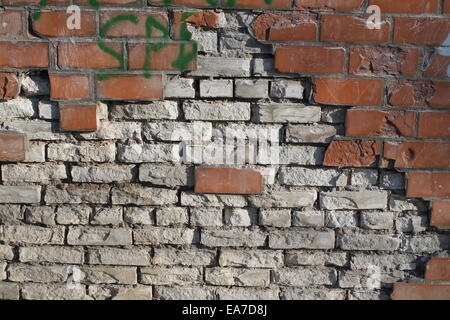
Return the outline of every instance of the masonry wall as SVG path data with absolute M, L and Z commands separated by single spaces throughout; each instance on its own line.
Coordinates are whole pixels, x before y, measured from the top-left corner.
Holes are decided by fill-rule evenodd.
M 450 179 L 449 0 L 278 0 L 194 1 L 72 0 L 54 0 L 45 5 L 35 0 L 1 0 L 0 19 L 0 299 L 390 299 L 394 282 L 414 282 L 424 276 L 425 266 L 431 257 L 448 257 L 450 246 Z M 81 6 L 81 29 L 69 29 L 66 10 L 71 3 Z M 367 28 L 367 6 L 378 5 L 383 15 L 378 29 Z M 221 139 L 228 133 L 237 137 L 235 141 Z

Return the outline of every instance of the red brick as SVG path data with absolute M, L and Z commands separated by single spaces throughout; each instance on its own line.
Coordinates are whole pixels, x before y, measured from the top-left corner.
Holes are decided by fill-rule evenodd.
M 59 100 L 72 99 L 87 99 L 91 97 L 90 84 L 89 75 L 73 74 L 50 74 L 51 93 L 50 98 Z
M 409 13 L 414 14 L 433 13 L 437 13 L 439 6 L 439 0 L 396 0 L 369 0 L 369 5 L 376 5 L 380 7 L 382 13 Z
M 39 4 L 41 0 L 4 0 L 1 2 L 5 5 L 6 4 L 11 5 L 30 4 Z M 71 1 L 69 0 L 49 0 L 48 3 L 49 4 L 67 4 Z
M 443 11 L 445 14 L 450 14 L 450 0 L 445 0 L 444 4 Z
M 116 58 L 102 50 L 97 43 L 79 43 L 67 42 L 58 44 L 58 66 L 62 68 L 116 68 L 120 67 L 120 63 Z M 120 43 L 113 43 L 107 42 L 106 45 L 118 53 L 123 55 L 122 44 Z
M 192 15 L 182 20 L 183 16 L 186 12 L 180 11 L 176 11 L 173 13 L 172 30 L 172 35 L 174 39 L 181 39 L 181 26 L 184 24 L 188 24 L 193 26 L 197 28 L 218 28 L 220 25 L 220 17 L 218 13 L 212 11 L 208 11 L 188 12 Z M 192 34 L 189 32 L 189 38 L 184 40 L 189 40 L 192 38 Z
M 432 107 L 437 108 L 450 108 L 450 82 L 438 81 L 432 81 L 434 89 L 435 90 L 434 95 L 429 101 L 429 103 Z
M 25 160 L 26 143 L 26 139 L 24 135 L 16 133 L 8 132 L 0 132 L 0 161 L 21 161 Z
M 401 111 L 362 110 L 357 110 L 353 109 L 347 111 L 346 130 L 346 136 L 378 136 L 401 137 L 399 136 L 409 137 L 414 136 L 414 132 L 416 116 L 415 112 Z
M 266 4 L 265 1 L 245 0 L 236 0 L 232 8 L 244 8 L 267 9 L 287 9 L 291 8 L 292 0 L 272 0 L 271 4 Z M 212 7 L 204 0 L 172 0 L 170 4 L 172 6 L 183 6 L 192 7 L 207 8 Z M 151 4 L 167 6 L 164 4 L 164 0 L 149 0 L 148 2 Z M 229 7 L 226 5 L 228 1 L 224 1 L 220 7 Z M 220 0 L 216 2 L 220 5 Z
M 281 72 L 296 72 L 319 73 L 343 73 L 344 69 L 344 60 L 345 50 L 340 47 L 308 46 L 287 46 L 283 47 L 276 48 L 275 63 L 276 69 Z
M 140 1 L 138 0 L 96 0 L 100 5 L 101 6 L 106 4 L 115 5 L 127 5 L 140 3 Z M 89 4 L 88 0 L 74 0 L 74 3 L 77 4 L 85 5 L 89 5 Z
M 23 19 L 24 15 L 23 11 L 13 10 L 6 10 L 0 13 L 0 36 L 12 37 L 21 36 L 23 33 Z
M 380 47 L 351 47 L 350 52 L 349 73 L 361 75 L 399 75 L 412 76 L 417 74 L 420 50 L 413 48 L 402 48 Z
M 376 162 L 377 158 L 380 154 L 381 148 L 381 143 L 376 141 L 351 140 L 351 141 L 345 140 L 347 141 L 332 141 L 326 152 L 323 164 L 325 166 L 331 166 L 344 167 L 348 166 L 365 167 L 371 166 Z
M 19 93 L 20 89 L 20 85 L 18 80 L 15 74 L 11 73 L 0 73 L 0 100 L 5 100 L 14 99 Z
M 98 98 L 102 99 L 127 100 L 132 101 L 162 99 L 163 97 L 163 89 L 162 76 L 157 74 L 152 74 L 150 78 L 146 78 L 141 75 L 124 75 L 112 76 L 104 80 L 99 80 L 98 78 L 96 85 Z
M 450 143 L 438 142 L 429 142 L 418 141 L 414 142 L 385 142 L 384 154 L 385 158 L 395 160 L 395 167 L 400 168 L 449 168 L 450 150 Z
M 424 112 L 420 114 L 419 127 L 419 137 L 428 138 L 450 138 L 450 112 Z
M 292 1 L 290 0 L 272 0 L 270 4 L 266 4 L 266 2 L 264 1 L 246 0 L 236 0 L 234 6 L 231 7 L 234 8 L 245 8 L 266 9 L 288 9 L 292 7 Z M 225 5 L 226 1 L 222 4 L 222 7 L 229 7 Z
M 427 263 L 426 267 L 425 278 L 426 280 L 435 281 L 450 281 L 450 258 L 431 258 Z
M 383 88 L 383 80 L 377 79 L 361 79 L 339 78 L 316 78 L 314 82 L 314 98 L 317 103 L 341 105 L 359 105 L 376 106 L 381 104 Z
M 430 224 L 432 226 L 441 226 L 446 227 L 450 226 L 450 201 L 434 201 L 432 204 L 432 212 Z
M 202 193 L 215 193 L 238 194 L 258 194 L 262 192 L 262 184 L 263 182 L 261 173 L 256 170 L 249 168 L 242 169 L 226 168 L 197 168 L 195 171 L 195 192 Z
M 170 6 L 178 6 L 197 7 L 212 7 L 204 0 L 172 0 L 170 4 Z M 148 0 L 149 5 L 155 5 L 168 6 L 164 4 L 164 0 Z M 219 3 L 219 1 L 216 2 Z
M 397 17 L 395 18 L 394 39 L 394 43 L 403 44 L 430 45 L 441 45 L 446 39 L 450 30 L 450 19 L 444 18 L 425 18 Z
M 447 77 L 447 71 L 450 65 L 450 55 L 440 55 L 444 51 L 438 48 L 439 49 L 432 50 L 428 52 L 426 58 L 425 57 L 426 64 L 424 68 L 424 76 L 429 77 Z
M 382 19 L 381 28 L 372 30 L 366 27 L 366 22 L 369 16 L 365 15 L 361 16 L 355 15 L 331 14 L 326 14 L 322 16 L 321 41 L 346 42 L 369 43 L 387 43 L 389 40 L 390 22 L 386 18 Z
M 156 51 L 150 50 L 150 54 L 148 59 L 149 65 L 149 70 L 180 70 L 172 65 L 177 59 L 180 52 L 181 44 L 170 43 L 172 44 L 167 44 L 159 50 Z M 144 69 L 144 63 L 146 55 L 145 50 L 146 44 L 129 44 L 129 68 L 141 70 Z M 184 45 L 185 54 L 195 52 L 188 64 L 184 70 L 196 70 L 197 66 L 197 49 L 191 42 Z
M 32 25 L 35 32 L 42 35 L 50 37 L 76 36 L 79 37 L 94 36 L 96 33 L 96 28 L 95 13 L 92 11 L 81 11 L 81 29 L 67 29 L 67 15 L 66 11 L 42 11 L 41 16 L 38 20 L 33 20 Z
M 409 172 L 408 176 L 407 197 L 436 198 L 450 198 L 450 172 L 419 172 L 415 171 L 413 172 Z
M 110 20 L 120 15 L 131 15 L 138 19 L 138 23 L 136 24 L 130 21 L 120 21 L 112 25 L 106 32 L 104 36 L 107 37 L 124 37 L 141 38 L 146 37 L 146 23 L 148 18 L 151 17 L 167 28 L 168 28 L 168 18 L 166 13 L 153 11 L 144 12 L 128 11 L 103 11 L 100 15 L 100 30 Z M 161 38 L 164 34 L 159 30 L 153 27 L 150 38 Z
M 288 12 L 284 13 L 266 13 L 259 15 L 252 25 L 253 31 L 258 40 L 286 41 L 314 41 L 317 39 L 318 25 L 317 17 L 315 15 L 292 12 Z
M 48 43 L 40 42 L 23 41 L 19 42 L 14 42 L 0 41 L 0 67 L 19 68 L 47 68 L 49 64 L 49 58 Z
M 450 300 L 450 285 L 440 284 L 409 283 L 395 283 L 393 292 L 392 297 L 393 300 Z
M 435 91 L 432 82 L 428 81 L 419 81 L 400 80 L 396 81 L 393 81 L 388 84 L 387 89 L 388 101 L 390 105 L 397 106 L 411 107 L 415 106 L 420 107 L 424 107 L 428 105 L 428 101 L 432 98 Z
M 93 131 L 97 130 L 97 106 L 94 104 L 86 104 L 82 105 L 59 105 L 60 121 L 60 131 Z
M 296 0 L 296 8 L 302 10 L 313 10 L 317 9 L 324 10 L 338 10 L 342 11 L 355 10 L 360 9 L 364 3 L 364 0 L 344 0 L 346 1 L 338 0 Z
M 198 28 L 219 28 L 220 26 L 220 17 L 219 13 L 212 11 L 200 11 L 194 13 L 183 21 Z M 174 15 L 180 16 L 179 21 L 181 20 L 182 12 L 177 11 Z

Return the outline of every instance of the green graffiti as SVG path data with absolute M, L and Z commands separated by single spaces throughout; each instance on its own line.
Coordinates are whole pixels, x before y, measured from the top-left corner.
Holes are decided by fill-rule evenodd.
M 167 46 L 169 38 L 169 29 L 153 17 L 149 16 L 146 20 L 145 26 L 146 30 L 146 38 L 144 64 L 143 67 L 144 71 L 144 75 L 147 79 L 151 77 L 150 69 L 151 63 L 152 52 L 157 52 Z M 115 58 L 119 64 L 118 70 L 111 72 L 107 72 L 98 74 L 99 80 L 105 80 L 112 76 L 116 75 L 127 70 L 127 62 L 124 55 L 107 46 L 104 40 L 109 29 L 118 22 L 130 22 L 134 24 L 139 24 L 139 19 L 134 14 L 122 14 L 108 20 L 100 29 L 100 37 L 97 42 L 98 45 L 101 50 Z M 172 62 L 171 66 L 176 69 L 182 71 L 187 70 L 190 63 L 197 57 L 198 45 L 195 41 L 191 41 L 192 35 L 187 28 L 187 19 L 194 14 L 189 12 L 184 12 L 181 16 L 181 24 L 179 38 L 185 42 L 180 44 L 177 58 Z M 47 5 L 48 0 L 40 0 L 37 11 L 33 13 L 32 18 L 37 21 L 41 16 L 41 9 Z M 157 30 L 161 32 L 163 41 L 157 42 L 151 42 L 153 30 Z M 100 3 L 96 0 L 88 0 L 89 5 L 98 11 L 100 8 Z M 233 8 L 236 4 L 237 0 L 224 0 L 226 8 Z M 219 0 L 204 0 L 211 7 L 218 7 Z M 163 4 L 167 6 L 171 5 L 172 0 L 163 0 Z M 274 0 L 263 0 L 266 5 L 271 5 Z M 191 51 L 187 48 L 191 44 Z
M 88 0 L 88 2 L 93 8 L 98 10 L 100 8 L 100 4 L 95 0 Z
M 173 67 L 181 71 L 185 71 L 190 62 L 196 58 L 197 54 L 198 46 L 194 40 L 192 43 L 192 49 L 190 53 L 185 53 L 186 47 L 185 43 L 181 44 L 180 47 L 177 58 L 176 60 L 172 62 L 172 67 Z M 192 35 L 187 28 L 186 18 L 187 19 L 194 14 L 192 13 L 186 12 L 182 14 L 181 19 L 182 22 L 180 30 L 180 39 L 183 40 L 188 41 L 191 39 Z
M 169 30 L 162 24 L 153 17 L 149 16 L 146 21 L 146 36 L 147 42 L 145 47 L 145 51 L 144 66 L 143 65 L 144 73 L 144 77 L 149 78 L 151 77 L 151 74 L 148 72 L 150 68 L 151 63 L 150 58 L 151 60 L 151 52 L 156 52 L 162 49 L 166 44 L 166 42 L 152 43 L 148 42 L 151 38 L 153 30 L 154 28 L 162 32 L 162 39 L 169 39 Z
M 180 47 L 177 59 L 176 60 L 172 62 L 172 66 L 177 69 L 181 71 L 183 71 L 187 70 L 187 68 L 190 62 L 196 58 L 197 54 L 198 46 L 196 42 L 192 42 L 192 48 L 191 52 L 187 53 L 185 53 L 186 44 L 181 44 Z
M 37 11 L 33 13 L 32 17 L 35 21 L 36 20 L 40 19 L 41 15 L 41 9 L 45 7 L 47 4 L 48 0 L 40 0 Z
M 103 39 L 106 35 L 108 31 L 111 27 L 117 23 L 124 21 L 128 21 L 135 24 L 139 22 L 137 17 L 133 15 L 119 15 L 112 18 L 105 23 L 100 30 L 100 39 L 96 42 L 101 50 L 117 59 L 119 63 L 119 70 L 124 71 L 126 70 L 126 61 L 123 55 L 107 46 Z M 103 80 L 108 78 L 111 74 L 106 73 L 104 74 L 99 74 L 99 79 Z

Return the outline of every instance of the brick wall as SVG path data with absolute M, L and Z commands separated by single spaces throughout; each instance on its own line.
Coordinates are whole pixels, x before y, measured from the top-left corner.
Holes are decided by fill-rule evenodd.
M 167 1 L 117 0 L 56 0 L 44 5 L 36 0 L 1 0 L 0 21 L 0 299 L 390 299 L 394 282 L 399 282 L 394 298 L 449 297 L 448 266 L 450 243 L 450 115 L 449 64 L 450 0 L 238 0 L 234 1 L 178 0 Z M 81 8 L 80 28 L 69 28 L 67 8 L 73 3 Z M 379 28 L 369 28 L 367 7 L 376 4 L 382 12 Z M 262 151 L 264 145 L 270 145 L 276 161 Z M 425 276 L 429 284 L 410 284 Z M 262 139 L 252 145 L 251 138 L 255 132 Z M 231 132 L 238 140 L 222 141 Z

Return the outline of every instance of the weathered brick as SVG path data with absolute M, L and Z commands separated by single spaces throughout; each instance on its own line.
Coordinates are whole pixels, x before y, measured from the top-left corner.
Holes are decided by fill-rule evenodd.
M 80 186 L 72 184 L 64 184 L 66 185 L 49 186 L 47 187 L 44 199 L 47 204 L 60 204 L 67 203 L 71 204 L 90 203 L 105 204 L 109 202 L 110 187 L 106 185 L 101 185 L 85 184 Z
M 450 125 L 449 127 L 450 119 L 450 113 L 430 112 L 421 112 L 420 117 L 418 130 L 418 136 L 425 138 L 450 138 Z
M 347 173 L 344 171 L 332 169 L 320 169 L 298 168 L 290 168 L 281 168 L 278 178 L 281 184 L 297 186 L 343 186 L 347 185 Z
M 116 147 L 114 143 L 102 142 L 82 142 L 78 143 L 52 143 L 48 145 L 47 153 L 49 160 L 57 161 L 78 162 L 113 162 L 115 158 Z
M 133 231 L 135 244 L 177 244 L 181 245 L 188 244 L 192 244 L 196 239 L 196 235 L 193 229 L 177 228 L 151 227 L 153 228 L 142 229 Z
M 216 250 L 200 249 L 182 249 L 182 250 L 166 248 L 157 249 L 157 247 L 154 251 L 154 255 L 152 261 L 153 264 L 160 265 L 173 265 L 196 266 L 211 265 L 215 264 L 216 258 Z
M 113 188 L 112 193 L 112 204 L 125 204 L 148 205 L 158 205 L 173 204 L 178 201 L 177 191 L 173 190 L 158 188 L 144 187 L 136 185 L 129 185 L 126 187 L 121 187 Z
M 409 283 L 396 283 L 394 286 L 394 290 L 392 296 L 392 300 L 446 300 L 450 299 L 450 285 L 443 284 Z
M 149 285 L 174 285 L 174 284 L 183 286 L 184 285 L 195 285 L 201 283 L 203 276 L 203 272 L 201 268 L 193 267 L 169 267 L 153 266 L 150 268 L 141 268 L 141 283 Z
M 391 22 L 390 22 L 389 18 L 382 17 L 380 23 L 380 28 L 372 30 L 366 27 L 366 23 L 368 16 L 344 15 L 342 14 L 327 14 L 322 16 L 321 22 L 322 24 L 320 40 L 324 41 L 345 42 L 381 43 L 387 43 L 389 40 L 389 34 Z
M 351 47 L 350 52 L 349 69 L 349 73 L 361 75 L 392 75 L 397 76 L 399 75 L 412 76 L 416 74 L 418 70 L 419 58 L 419 50 L 415 48 L 394 48 L 372 47 Z
M 89 76 L 85 74 L 50 74 L 51 92 L 51 98 L 56 100 L 79 99 L 87 99 L 91 98 L 91 82 Z
M 42 164 L 20 165 L 11 164 L 9 165 L 2 165 L 2 175 L 3 181 L 15 181 L 34 182 L 38 182 L 47 183 L 50 181 L 65 179 L 67 178 L 66 169 L 64 165 L 48 164 Z
M 104 80 L 97 79 L 96 85 L 97 89 L 97 98 L 104 100 L 129 100 L 133 101 L 148 100 L 162 100 L 163 96 L 163 85 L 162 76 L 157 74 L 153 74 L 150 79 L 140 75 L 126 75 L 112 76 Z
M 277 70 L 281 72 L 310 73 L 343 73 L 344 69 L 344 48 L 340 47 L 312 46 L 286 46 L 277 48 L 275 54 L 275 66 Z
M 300 104 L 276 104 L 261 104 L 257 105 L 256 110 L 256 118 L 258 122 L 264 122 L 282 123 L 286 122 L 299 123 L 311 123 L 316 122 L 320 120 L 321 112 L 320 107 L 312 106 L 308 106 Z
M 71 176 L 73 182 L 91 182 L 100 183 L 123 182 L 130 182 L 133 177 L 133 172 L 134 166 L 128 165 L 119 166 L 115 165 L 106 165 L 104 166 L 87 166 L 89 167 L 73 166 L 71 169 Z
M 450 201 L 448 202 L 443 201 L 441 202 L 436 201 L 432 203 L 432 213 L 431 218 L 430 225 L 435 226 L 450 226 Z
M 349 234 L 347 235 L 339 236 L 337 241 L 340 248 L 344 250 L 364 250 L 393 251 L 397 250 L 400 246 L 400 239 L 386 235 L 356 234 Z
M 22 134 L 15 133 L 9 132 L 0 132 L 0 161 L 16 161 L 25 160 L 26 142 L 26 137 Z
M 377 106 L 381 104 L 383 85 L 383 80 L 375 79 L 361 79 L 339 78 L 316 78 L 314 82 L 315 87 L 314 92 L 314 100 L 318 103 L 324 104 L 345 105 L 358 105 Z
M 28 186 L 30 187 L 24 186 L 25 187 L 17 186 L 0 186 L 0 203 L 39 203 L 41 199 L 41 186 Z
M 68 244 L 73 245 L 132 245 L 132 239 L 131 230 L 121 229 L 92 228 L 70 227 L 68 232 L 67 239 Z
M 190 223 L 192 226 L 207 227 L 218 227 L 223 225 L 222 219 L 222 210 L 215 208 L 194 208 L 190 210 Z
M 80 37 L 85 37 L 94 36 L 96 32 L 95 12 L 85 10 L 80 13 L 80 24 L 84 27 L 77 29 L 78 28 L 70 29 L 67 26 L 67 15 L 66 11 L 55 11 L 41 10 L 39 19 L 33 19 L 32 24 L 33 30 L 38 34 L 49 37 L 63 37 L 67 36 Z
M 423 17 L 419 18 L 413 17 L 395 17 L 394 39 L 394 43 L 403 44 L 428 45 L 433 45 L 438 46 L 444 43 L 445 40 L 448 35 L 448 30 L 450 23 L 448 19 L 444 18 L 435 18 Z
M 82 105 L 84 104 L 70 105 L 67 104 L 63 105 L 59 106 L 60 131 L 93 131 L 97 130 L 97 107 L 95 104 L 87 105 L 89 104 Z
M 266 287 L 270 284 L 270 270 L 264 269 L 257 269 L 235 268 L 223 268 L 217 267 L 215 268 L 207 268 L 205 274 L 205 281 L 210 284 L 215 285 L 238 286 Z
M 259 40 L 280 41 L 312 41 L 316 40 L 318 28 L 318 23 L 316 17 L 313 15 L 292 12 L 287 12 L 285 13 L 264 13 L 258 16 L 252 24 L 252 28 L 255 35 Z
M 201 236 L 201 244 L 202 244 L 208 247 L 222 247 L 235 246 L 252 247 L 256 247 L 264 245 L 266 237 L 265 233 L 257 230 L 254 231 L 237 229 L 225 230 L 209 230 L 203 229 Z
M 333 230 L 321 232 L 322 231 L 285 231 L 273 232 L 269 234 L 269 247 L 275 249 L 295 249 L 299 248 L 314 249 L 333 249 L 335 246 L 335 234 Z
M 449 281 L 450 279 L 450 258 L 431 258 L 427 263 L 425 275 L 425 279 L 427 280 L 438 281 Z
M 64 227 L 59 227 L 49 228 L 37 226 L 29 225 L 4 225 L 2 231 L 0 228 L 0 239 L 14 243 L 37 244 L 63 244 L 64 240 Z
M 149 251 L 144 249 L 134 249 L 106 248 L 97 248 L 93 249 L 88 249 L 88 264 L 94 264 L 109 265 L 146 266 L 150 264 L 150 258 Z
M 412 137 L 415 133 L 416 114 L 414 112 L 402 111 L 390 111 L 368 110 L 362 110 L 352 109 L 347 111 L 346 130 L 346 136 L 373 136 Z
M 74 43 L 68 42 L 63 42 L 58 45 L 58 66 L 63 69 L 84 68 L 119 68 L 120 66 L 119 61 L 113 56 L 106 52 L 96 43 L 86 43 L 78 42 Z M 112 43 L 108 42 L 108 48 L 115 51 L 122 56 L 122 43 Z
M 78 264 L 83 264 L 84 260 L 84 252 L 82 248 L 76 248 L 57 246 L 53 246 L 43 245 L 45 246 L 33 247 L 21 247 L 19 251 L 19 260 L 22 262 L 34 262 L 39 263 L 44 262 L 55 263 Z
M 411 0 L 404 2 L 398 1 L 394 2 L 387 0 L 370 0 L 368 5 L 375 5 L 379 6 L 382 12 L 397 13 L 414 13 L 418 14 L 429 13 L 436 13 L 438 8 L 438 0 Z
M 356 140 L 343 140 L 339 141 L 334 141 L 328 146 L 323 163 L 326 166 L 333 166 L 344 167 L 348 166 L 365 167 L 371 166 L 376 162 L 381 151 L 381 143 L 376 141 Z
M 274 271 L 274 282 L 280 285 L 289 286 L 295 286 L 299 287 L 303 286 L 320 285 L 332 285 L 336 284 L 337 280 L 337 274 L 336 270 L 329 268 L 323 268 L 317 269 L 304 267 L 297 269 L 285 268 Z
M 0 73 L 0 99 L 5 100 L 13 99 L 16 98 L 20 91 L 20 85 L 18 80 L 15 74 L 13 73 Z M 1 24 L 2 17 L 0 13 L 0 22 Z
M 15 42 L 0 41 L 0 66 L 10 68 L 47 68 L 49 65 L 49 50 L 47 42 L 29 42 L 25 41 Z
M 262 192 L 262 175 L 256 170 L 248 168 L 246 169 L 220 168 L 197 168 L 195 171 L 195 192 L 200 193 L 221 193 L 244 194 L 258 194 Z
M 174 207 L 167 207 L 163 208 L 158 208 L 156 211 L 156 224 L 159 226 L 182 225 L 186 225 L 189 221 L 189 217 L 188 212 L 186 208 Z
M 407 196 L 410 197 L 435 198 L 443 198 L 450 197 L 450 173 L 446 172 L 408 172 L 408 179 Z

